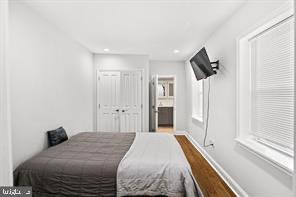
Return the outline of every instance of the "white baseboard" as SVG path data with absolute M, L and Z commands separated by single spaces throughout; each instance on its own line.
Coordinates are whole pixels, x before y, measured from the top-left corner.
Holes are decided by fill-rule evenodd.
M 204 149 L 199 143 L 195 141 L 193 137 L 187 132 L 186 131 L 185 135 L 187 138 L 202 155 L 209 163 L 212 167 L 220 176 L 224 181 L 232 190 L 237 196 L 246 197 L 248 197 L 248 195 L 233 178 L 216 162 Z

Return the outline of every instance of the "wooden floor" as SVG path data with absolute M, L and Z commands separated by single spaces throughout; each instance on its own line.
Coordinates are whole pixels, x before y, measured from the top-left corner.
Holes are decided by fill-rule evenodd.
M 186 156 L 188 161 L 191 166 L 193 174 L 201 189 L 205 197 L 232 197 L 236 196 L 233 192 L 226 184 L 223 180 L 210 165 L 206 160 L 201 154 L 191 143 L 184 135 L 176 135 L 175 137 L 181 146 Z
M 173 127 L 165 126 L 159 126 L 157 132 L 164 133 L 174 133 L 174 131 Z

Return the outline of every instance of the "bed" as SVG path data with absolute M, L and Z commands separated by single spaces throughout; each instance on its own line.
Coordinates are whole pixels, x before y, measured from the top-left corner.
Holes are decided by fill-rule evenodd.
M 181 148 L 173 135 L 167 134 L 145 133 L 124 133 L 82 132 L 72 137 L 67 141 L 53 147 L 49 148 L 28 160 L 15 169 L 14 174 L 14 184 L 17 186 L 33 186 L 33 196 L 41 197 L 58 196 L 72 197 L 85 196 L 183 196 L 202 196 L 200 190 L 192 175 L 191 169 Z

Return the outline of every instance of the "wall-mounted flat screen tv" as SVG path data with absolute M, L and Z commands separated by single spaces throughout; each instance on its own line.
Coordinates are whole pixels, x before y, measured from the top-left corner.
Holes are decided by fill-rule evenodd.
M 195 56 L 190 59 L 190 62 L 196 78 L 198 80 L 205 79 L 210 76 L 214 74 L 216 74 L 216 72 L 211 65 L 211 63 L 208 56 L 205 48 L 202 48 Z

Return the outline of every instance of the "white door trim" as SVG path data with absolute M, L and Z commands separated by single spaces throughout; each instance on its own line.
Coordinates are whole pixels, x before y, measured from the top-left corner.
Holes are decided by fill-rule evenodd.
M 0 3 L 0 110 L 0 166 L 1 164 L 0 171 L 0 185 L 3 186 L 5 185 L 10 187 L 13 183 L 12 165 L 11 132 L 10 109 L 9 97 L 8 72 L 7 73 L 8 67 L 7 59 L 8 53 L 7 47 L 8 45 L 7 41 L 8 33 L 8 0 L 1 0 Z
M 96 69 L 96 83 L 95 100 L 95 116 L 96 116 L 94 120 L 95 120 L 95 131 L 98 132 L 99 125 L 98 120 L 99 116 L 98 115 L 99 102 L 100 103 L 98 95 L 99 91 L 99 80 L 98 80 L 100 75 L 98 74 L 101 72 L 122 72 L 126 71 L 135 72 L 141 72 L 141 101 L 142 105 L 141 110 L 141 132 L 145 131 L 144 130 L 144 82 L 143 84 L 144 79 L 143 72 L 144 74 L 144 69 L 117 69 L 113 70 L 103 69 Z

